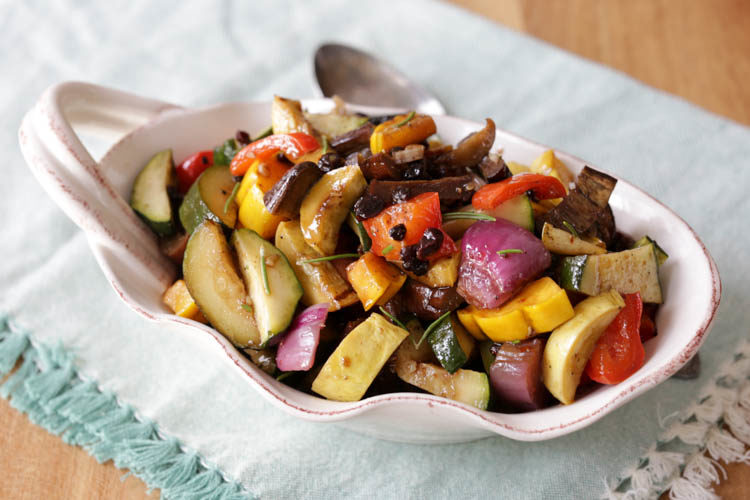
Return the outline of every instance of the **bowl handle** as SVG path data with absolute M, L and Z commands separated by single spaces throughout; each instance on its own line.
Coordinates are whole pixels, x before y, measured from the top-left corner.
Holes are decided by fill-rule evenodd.
M 108 139 L 122 136 L 165 112 L 180 108 L 175 105 L 92 84 L 77 82 L 65 82 L 48 88 L 36 104 L 25 116 L 19 131 L 21 150 L 34 175 L 51 197 L 76 224 L 83 229 L 95 250 L 113 252 L 126 263 L 144 265 L 158 281 L 167 282 L 173 273 L 173 265 L 161 254 L 155 237 L 101 172 L 99 166 L 79 138 L 76 129 L 86 132 L 97 138 Z

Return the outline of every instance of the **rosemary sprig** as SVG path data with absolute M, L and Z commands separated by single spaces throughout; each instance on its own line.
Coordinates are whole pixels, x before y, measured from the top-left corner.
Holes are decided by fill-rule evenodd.
M 313 263 L 329 261 L 344 258 L 359 258 L 359 254 L 355 253 L 343 253 L 339 254 L 310 259 L 299 261 L 299 263 L 305 264 L 309 263 Z
M 391 251 L 393 250 L 394 246 L 391 244 L 387 246 L 382 250 L 382 255 L 386 255 Z
M 407 327 L 399 320 L 392 315 L 386 310 L 381 306 L 379 306 L 379 308 L 382 314 L 383 314 L 388 318 L 394 323 L 405 330 L 409 331 Z
M 323 135 L 322 136 L 322 154 L 326 154 L 328 152 L 329 146 L 327 136 Z
M 238 191 L 240 186 L 240 182 L 236 182 L 234 186 L 230 195 L 227 199 L 224 205 L 223 210 L 224 215 L 228 212 L 229 208 L 229 207 L 234 200 Z
M 460 219 L 471 219 L 476 220 L 489 221 L 493 222 L 496 221 L 496 218 L 487 214 L 480 213 L 476 212 L 467 211 L 465 212 L 447 212 L 442 214 L 443 221 L 446 221 Z
M 440 326 L 441 323 L 450 315 L 452 311 L 448 311 L 442 315 L 437 319 L 430 324 L 425 330 L 422 336 L 418 342 L 417 341 L 416 347 L 419 347 L 424 340 L 428 337 L 430 333 Z
M 363 225 L 361 221 L 359 221 L 353 211 L 350 211 L 349 217 L 352 219 L 354 224 L 357 229 L 357 236 L 359 237 L 362 248 L 365 252 L 369 251 L 372 245 L 372 241 Z
M 266 295 L 270 295 L 271 293 L 268 279 L 267 266 L 265 258 L 265 249 L 262 245 L 260 249 L 261 271 L 263 282 L 264 290 Z
M 579 238 L 579 235 L 573 226 L 567 221 L 563 221 L 562 224 L 574 237 Z
M 504 256 L 510 254 L 521 254 L 525 253 L 524 250 L 520 249 L 506 249 L 495 252 L 499 255 Z
M 415 111 L 411 111 L 403 120 L 395 124 L 395 127 L 399 128 L 405 125 L 409 122 L 415 117 L 416 113 Z
M 247 304 L 242 303 L 241 306 L 244 310 L 248 312 L 252 312 L 252 308 Z
M 296 372 L 293 371 L 287 371 L 289 372 L 285 372 L 277 376 L 276 379 L 278 381 L 282 381 Z

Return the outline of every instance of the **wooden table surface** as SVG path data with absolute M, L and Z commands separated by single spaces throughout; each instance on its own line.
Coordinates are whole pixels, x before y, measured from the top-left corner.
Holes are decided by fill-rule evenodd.
M 452 0 L 457 3 L 488 18 L 624 72 L 650 85 L 680 96 L 702 107 L 750 126 L 750 0 Z M 55 498 L 77 499 L 106 498 L 138 499 L 146 497 L 146 485 L 132 476 L 121 482 L 122 472 L 110 464 L 100 465 L 80 448 L 66 445 L 60 439 L 33 425 L 4 400 L 0 399 L 0 420 L 4 429 L 0 436 L 0 498 L 24 499 Z M 728 479 L 716 487 L 716 492 L 724 498 L 750 498 L 750 465 L 729 465 Z

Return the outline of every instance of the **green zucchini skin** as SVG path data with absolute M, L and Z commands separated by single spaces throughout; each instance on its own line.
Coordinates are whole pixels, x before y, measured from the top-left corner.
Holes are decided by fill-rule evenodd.
M 272 337 L 285 331 L 293 320 L 297 306 L 303 294 L 303 289 L 285 255 L 271 243 L 262 238 L 254 231 L 242 228 L 234 231 L 231 241 L 236 251 L 242 274 L 252 301 L 257 325 L 261 335 L 261 345 L 265 346 Z M 265 288 L 261 255 L 266 261 L 266 273 L 269 290 L 267 294 Z
M 434 331 L 430 333 L 427 340 L 440 364 L 452 375 L 468 361 L 468 356 L 461 346 L 458 337 L 461 333 L 456 330 L 464 328 L 452 315 L 443 321 Z
M 647 234 L 634 243 L 633 248 L 638 248 L 650 244 L 654 246 L 654 252 L 659 266 L 663 265 L 667 260 L 669 256 L 658 244 L 658 243 Z
M 133 209 L 146 223 L 156 233 L 161 236 L 171 236 L 176 230 L 168 189 L 176 185 L 176 176 L 173 163 L 172 150 L 168 149 L 155 154 L 138 174 L 133 185 L 130 198 L 130 204 Z
M 192 233 L 196 227 L 206 220 L 211 220 L 221 223 L 230 228 L 234 227 L 237 217 L 238 208 L 236 201 L 232 201 L 224 212 L 226 202 L 230 196 L 235 183 L 227 166 L 213 165 L 204 171 L 189 189 L 179 209 L 179 215 L 180 221 L 188 234 Z
M 589 255 L 581 255 L 577 256 L 565 257 L 560 260 L 559 277 L 559 283 L 562 288 L 572 291 L 581 292 L 581 283 L 585 267 L 588 260 Z

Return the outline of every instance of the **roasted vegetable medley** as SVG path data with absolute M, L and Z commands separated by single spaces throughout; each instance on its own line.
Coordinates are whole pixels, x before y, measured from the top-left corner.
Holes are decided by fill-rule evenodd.
M 415 113 L 373 117 L 345 113 L 340 106 L 329 114 L 306 114 L 297 100 L 274 98 L 269 128 L 252 138 L 243 130 L 210 151 L 200 151 L 175 166 L 170 149 L 157 153 L 140 172 L 132 187 L 131 206 L 159 237 L 162 251 L 179 265 L 183 275 L 164 292 L 164 302 L 178 315 L 212 325 L 266 373 L 300 390 L 343 402 L 387 392 L 427 392 L 481 408 L 499 411 L 531 411 L 559 402 L 569 404 L 595 384 L 618 384 L 644 365 L 644 342 L 656 334 L 654 317 L 663 298 L 658 273 L 668 255 L 647 235 L 635 241 L 617 231 L 609 200 L 617 180 L 587 166 L 575 178 L 553 151 L 546 151 L 529 166 L 506 161 L 493 148 L 496 127 L 492 120 L 454 146 L 440 141 L 433 118 Z

